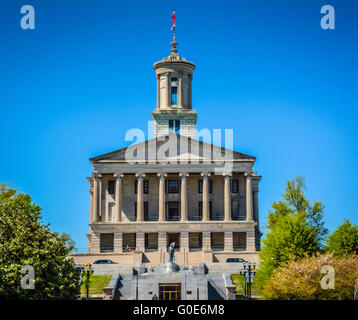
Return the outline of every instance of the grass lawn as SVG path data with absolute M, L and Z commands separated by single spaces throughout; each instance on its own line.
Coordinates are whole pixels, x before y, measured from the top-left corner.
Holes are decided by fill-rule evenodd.
M 90 277 L 89 290 L 89 294 L 102 294 L 103 292 L 102 288 L 107 286 L 108 285 L 110 281 L 112 276 L 110 275 L 91 275 Z M 84 276 L 83 279 L 81 286 L 81 294 L 86 294 L 86 276 Z
M 244 275 L 236 274 L 231 274 L 231 278 L 233 283 L 236 287 L 236 291 L 238 295 L 242 295 L 244 291 Z M 262 288 L 260 287 L 258 282 L 255 282 L 255 278 L 254 280 L 251 289 L 251 295 L 252 295 L 262 296 Z

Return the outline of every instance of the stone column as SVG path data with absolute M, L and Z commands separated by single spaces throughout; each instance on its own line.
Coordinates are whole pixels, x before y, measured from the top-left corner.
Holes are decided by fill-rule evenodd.
M 145 237 L 144 232 L 137 232 L 136 235 L 136 251 L 140 251 L 144 252 L 145 250 Z
M 166 236 L 166 232 L 164 231 L 159 231 L 158 234 L 158 247 L 159 251 L 161 249 L 165 251 L 167 249 Z
M 122 203 L 123 202 L 122 197 L 122 182 L 123 174 L 114 174 L 114 176 L 116 179 L 116 183 L 115 196 L 116 202 L 115 221 L 119 222 L 120 220 L 121 222 Z
M 99 206 L 98 215 L 99 219 L 97 220 L 103 221 L 102 218 L 103 220 L 102 211 L 102 178 L 101 180 L 102 176 L 103 175 L 98 175 L 99 180 L 98 181 L 99 186 L 98 190 L 99 188 L 98 200 L 99 204 L 97 205 Z
M 90 253 L 96 253 L 94 254 L 100 253 L 100 234 L 96 233 L 93 232 L 91 235 L 91 244 Z
M 165 262 L 165 258 L 167 254 L 167 245 L 166 232 L 164 231 L 159 231 L 158 234 L 158 250 L 160 254 L 160 264 L 164 264 Z
M 190 75 L 187 77 L 189 77 L 188 82 L 189 80 L 189 100 L 188 98 L 189 102 L 189 109 L 192 109 L 192 74 L 188 74 Z
M 93 203 L 94 202 L 93 197 L 94 199 L 93 195 L 94 191 L 93 185 L 94 183 L 94 179 L 93 178 L 90 184 L 90 223 L 91 225 L 94 220 L 94 216 Z M 92 182 L 93 180 L 93 184 Z
M 123 233 L 121 232 L 115 232 L 114 235 L 114 252 L 117 253 L 122 253 L 123 251 Z
M 165 199 L 165 177 L 168 175 L 165 173 L 158 173 L 157 175 L 159 178 L 159 221 L 165 221 L 166 204 Z
M 170 81 L 171 83 L 170 78 L 170 73 L 166 73 L 167 81 L 167 89 L 168 103 L 168 107 L 171 107 L 171 90 Z
M 224 221 L 230 221 L 232 220 L 231 209 L 231 193 L 230 186 L 231 178 L 232 174 L 225 174 L 224 177 Z
M 252 195 L 252 188 L 251 173 L 247 172 L 244 174 L 246 177 L 246 220 L 249 221 L 253 221 L 253 214 Z
M 179 73 L 178 76 L 179 77 L 178 80 L 178 107 L 183 107 L 183 88 L 182 79 L 183 81 L 182 76 L 183 76 L 182 73 Z
M 254 221 L 259 222 L 259 214 L 258 199 L 258 195 L 259 189 L 258 187 L 255 191 L 254 189 L 253 196 L 254 197 L 253 200 L 255 205 L 254 208 L 255 208 L 254 213 Z
M 143 179 L 145 176 L 145 174 L 139 173 L 136 174 L 137 180 L 137 222 L 140 222 L 144 220 L 144 208 L 143 189 Z
M 202 206 L 203 214 L 202 212 L 203 220 L 203 221 L 207 221 L 210 220 L 209 213 L 209 188 L 208 183 L 209 185 L 208 177 L 212 174 L 208 173 L 201 173 L 201 175 L 203 178 L 202 201 Z
M 179 175 L 181 178 L 181 201 L 180 205 L 181 211 L 181 221 L 187 221 L 187 210 L 188 206 L 187 199 L 187 177 L 190 175 L 187 173 L 180 173 Z
M 233 251 L 233 233 L 232 231 L 228 231 L 224 233 L 224 251 Z
M 185 231 L 182 231 L 180 234 L 180 244 L 181 250 L 184 249 L 189 249 L 189 232 Z
M 93 209 L 93 221 L 96 221 L 100 220 L 98 218 L 98 180 L 97 175 L 93 175 L 94 189 Z
M 161 108 L 160 107 L 160 102 L 161 104 L 160 99 L 160 75 L 158 74 L 156 75 L 157 83 L 157 109 Z
M 211 251 L 211 232 L 203 232 L 202 235 L 202 246 L 203 250 L 209 251 L 210 249 Z
M 255 229 L 253 228 L 246 232 L 246 251 L 249 252 L 254 252 L 256 251 L 255 244 Z

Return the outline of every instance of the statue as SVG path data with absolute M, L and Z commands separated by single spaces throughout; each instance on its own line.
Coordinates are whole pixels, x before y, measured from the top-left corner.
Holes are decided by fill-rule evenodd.
M 165 273 L 178 272 L 180 268 L 179 267 L 174 261 L 175 243 L 175 241 L 174 241 L 170 243 L 168 250 L 169 258 L 167 262 Z
M 175 241 L 173 241 L 170 245 L 168 249 L 169 257 L 169 262 L 173 262 L 174 260 L 174 255 Z

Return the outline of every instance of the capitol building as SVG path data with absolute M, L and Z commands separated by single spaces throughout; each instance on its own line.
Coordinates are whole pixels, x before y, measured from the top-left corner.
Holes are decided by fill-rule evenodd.
M 88 254 L 77 256 L 76 260 L 91 263 L 97 259 L 108 259 L 121 264 L 145 263 L 152 266 L 163 265 L 168 254 L 167 249 L 170 243 L 175 242 L 175 257 L 178 264 L 186 266 L 218 262 L 225 263 L 228 258 L 242 258 L 249 261 L 257 261 L 257 252 L 260 248 L 260 238 L 258 197 L 260 177 L 254 170 L 255 157 L 195 139 L 195 130 L 197 113 L 192 103 L 192 84 L 195 64 L 180 56 L 177 51 L 177 43 L 174 36 L 170 55 L 153 64 L 157 81 L 156 106 L 152 113 L 154 125 L 154 139 L 149 140 L 91 158 L 93 169 L 91 176 L 87 178 L 90 189 L 90 212 L 88 240 Z

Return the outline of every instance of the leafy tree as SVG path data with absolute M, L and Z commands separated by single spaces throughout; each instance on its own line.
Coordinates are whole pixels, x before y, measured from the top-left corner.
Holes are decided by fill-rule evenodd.
M 316 230 L 317 238 L 321 245 L 328 231 L 324 226 L 323 215 L 324 205 L 319 201 L 314 201 L 313 206 L 305 196 L 305 181 L 303 176 L 299 176 L 294 179 L 287 182 L 285 193 L 282 195 L 284 199 L 273 203 L 272 210 L 269 211 L 267 227 L 270 231 L 272 229 L 278 219 L 284 216 L 290 216 L 299 213 L 303 215 L 307 221 L 309 225 L 313 226 Z
M 303 258 L 299 259 L 294 259 L 276 269 L 264 289 L 264 297 L 270 299 L 300 300 L 327 299 L 353 299 L 356 280 L 358 279 L 358 256 L 354 254 L 346 255 L 339 257 L 334 257 L 332 253 L 321 254 L 319 253 L 316 255 L 307 255 Z M 323 278 L 327 273 L 321 268 L 326 265 L 333 267 L 334 275 L 334 288 L 325 288 L 321 286 L 321 281 L 326 282 Z
M 305 186 L 303 177 L 299 176 L 294 180 L 288 181 L 285 192 L 283 195 L 283 199 L 278 202 L 274 202 L 268 216 L 268 222 L 266 228 L 268 231 L 264 240 L 262 249 L 260 253 L 260 269 L 263 275 L 263 284 L 269 279 L 272 273 L 279 265 L 288 261 L 294 256 L 301 257 L 306 253 L 313 253 L 322 249 L 322 241 L 328 231 L 324 228 L 323 217 L 323 205 L 316 200 L 312 206 L 304 194 Z
M 65 234 L 60 235 L 55 232 L 50 232 L 48 225 L 41 224 L 41 208 L 34 204 L 28 194 L 22 194 L 2 183 L 0 190 L 0 299 L 75 299 L 80 293 L 80 272 L 75 266 L 73 259 L 67 259 L 68 254 L 72 248 L 69 236 Z M 26 265 L 33 266 L 35 275 L 34 284 L 34 289 L 21 289 L 21 280 L 26 274 L 21 274 L 21 268 Z
M 352 223 L 346 218 L 343 223 L 337 227 L 337 228 L 327 239 L 327 245 L 326 250 L 332 252 L 337 256 L 341 256 L 348 253 L 354 253 L 358 254 L 358 226 Z

